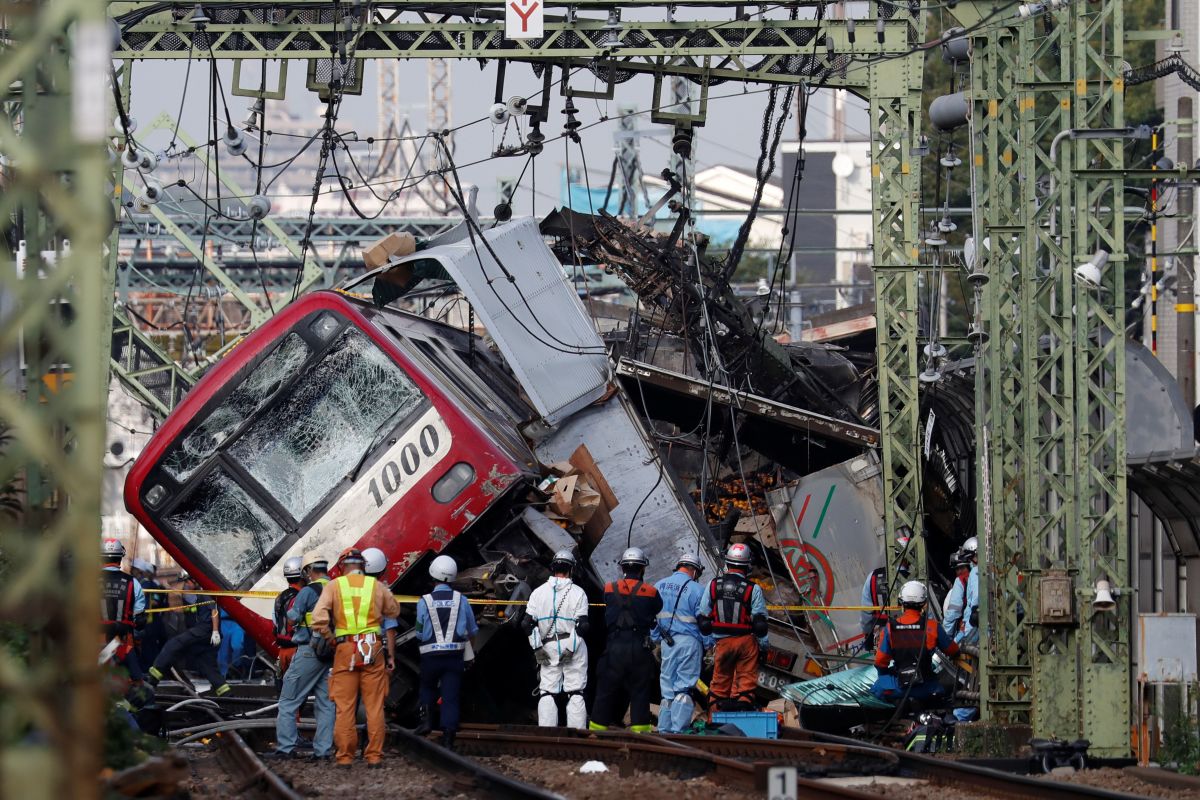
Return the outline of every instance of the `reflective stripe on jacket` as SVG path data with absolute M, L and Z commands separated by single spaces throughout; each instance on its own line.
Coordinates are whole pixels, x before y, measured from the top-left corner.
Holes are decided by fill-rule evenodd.
M 432 592 L 422 597 L 422 602 L 426 605 L 433 639 L 420 645 L 419 652 L 423 654 L 432 653 L 463 652 L 466 643 L 456 635 L 462 596 L 457 591 L 440 589 L 436 589 Z
M 334 581 L 333 585 L 340 598 L 341 603 L 334 603 L 334 635 L 338 638 L 363 634 L 381 632 L 380 614 L 372 615 L 372 610 L 376 579 L 360 574 L 342 575 Z
M 313 591 L 313 601 L 304 615 L 304 627 L 311 629 L 313 621 L 312 612 L 316 602 L 319 598 L 323 591 L 325 586 L 330 580 L 326 577 L 321 577 L 310 582 L 304 589 Z

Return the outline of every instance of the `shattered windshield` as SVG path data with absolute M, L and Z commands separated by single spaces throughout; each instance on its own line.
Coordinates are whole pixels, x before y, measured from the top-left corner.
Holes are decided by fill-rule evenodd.
M 356 328 L 347 328 L 321 359 L 249 427 L 230 450 L 230 455 L 252 475 L 296 520 L 303 520 L 331 490 L 342 481 L 375 439 L 378 428 L 390 419 L 403 420 L 425 397 L 400 367 Z
M 190 478 L 244 422 L 269 400 L 272 396 L 300 367 L 309 355 L 309 347 L 297 333 L 291 333 L 241 381 L 239 385 L 215 408 L 201 424 L 170 449 L 162 460 L 162 466 L 176 481 L 183 482 Z
M 237 586 L 267 560 L 265 555 L 285 537 L 285 532 L 265 510 L 221 468 L 211 472 L 166 519 L 196 550 L 205 557 L 230 585 Z

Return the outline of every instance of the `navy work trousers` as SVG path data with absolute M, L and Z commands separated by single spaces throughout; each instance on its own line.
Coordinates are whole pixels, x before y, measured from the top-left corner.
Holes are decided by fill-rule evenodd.
M 420 655 L 420 676 L 419 701 L 422 706 L 432 708 L 437 702 L 439 695 L 441 699 L 440 712 L 441 731 L 454 733 L 458 730 L 460 718 L 460 698 L 462 679 L 465 667 L 463 654 L 460 650 L 443 653 L 429 653 Z
M 594 722 L 604 727 L 621 724 L 625 712 L 619 701 L 628 692 L 631 724 L 634 728 L 647 728 L 651 722 L 650 709 L 656 666 L 653 656 L 645 643 L 645 635 L 629 631 L 611 631 L 605 651 L 599 663 L 597 687 L 592 716 Z

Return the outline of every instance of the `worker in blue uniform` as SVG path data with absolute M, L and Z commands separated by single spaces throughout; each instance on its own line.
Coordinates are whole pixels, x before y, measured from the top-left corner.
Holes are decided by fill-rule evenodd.
M 114 641 L 112 662 L 126 668 L 132 681 L 142 681 L 144 676 L 135 645 L 134 633 L 137 628 L 145 623 L 146 597 L 138 580 L 120 568 L 126 553 L 124 546 L 119 540 L 109 538 L 102 543 L 102 569 L 101 582 L 102 604 L 102 628 L 106 645 Z
M 313 738 L 313 759 L 328 760 L 333 756 L 333 734 L 335 719 L 335 709 L 328 690 L 332 654 L 314 649 L 313 611 L 329 579 L 327 557 L 318 551 L 310 551 L 302 557 L 302 577 L 308 582 L 298 593 L 286 612 L 286 617 L 294 626 L 291 638 L 297 649 L 284 676 L 279 698 L 276 722 L 276 757 L 293 757 L 299 741 L 296 718 L 299 710 L 311 694 L 314 698 L 316 728 Z M 316 647 L 320 648 L 322 643 L 317 641 Z
M 659 679 L 661 696 L 657 730 L 663 733 L 680 733 L 690 726 L 694 711 L 692 693 L 699 680 L 706 640 L 711 644 L 711 637 L 704 637 L 698 628 L 697 615 L 704 593 L 703 588 L 698 582 L 705 568 L 697 555 L 687 554 L 678 559 L 675 572 L 657 582 L 655 588 L 662 599 L 663 607 L 659 612 L 657 624 L 651 633 L 651 639 L 660 644 L 661 660 Z
M 429 573 L 436 584 L 431 592 L 423 596 L 417 607 L 416 629 L 420 655 L 420 676 L 419 699 L 421 720 L 415 732 L 421 736 L 432 731 L 435 705 L 440 695 L 440 722 L 443 746 L 453 749 L 460 718 L 460 698 L 462 678 L 469 656 L 473 659 L 472 642 L 479 629 L 467 599 L 449 585 L 457 576 L 457 565 L 453 558 L 441 554 L 430 564 Z
M 977 537 L 971 537 L 965 541 L 960 551 L 970 562 L 971 566 L 966 586 L 964 607 L 961 628 L 955 639 L 959 644 L 976 645 L 979 640 L 978 622 L 979 604 L 978 543 Z

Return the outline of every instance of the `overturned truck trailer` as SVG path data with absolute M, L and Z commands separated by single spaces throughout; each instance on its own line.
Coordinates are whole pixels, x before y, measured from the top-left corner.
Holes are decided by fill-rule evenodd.
M 385 578 L 399 593 L 414 594 L 426 588 L 426 565 L 439 552 L 453 555 L 461 566 L 457 588 L 478 599 L 520 600 L 544 577 L 553 551 L 573 545 L 584 553 L 592 586 L 616 576 L 616 560 L 628 542 L 644 548 L 652 558 L 648 580 L 667 574 L 682 553 L 698 554 L 712 570 L 712 546 L 692 503 L 682 494 L 620 386 L 612 383 L 607 351 L 532 220 L 524 219 L 487 230 L 461 227 L 415 254 L 368 274 L 345 290 L 314 292 L 287 307 L 235 348 L 188 393 L 142 452 L 125 483 L 126 506 L 204 589 L 256 592 L 251 597 L 220 597 L 219 602 L 266 650 L 274 650 L 269 594 L 285 588 L 284 560 L 317 549 L 333 561 L 344 547 L 380 547 L 389 558 Z M 391 307 L 397 287 L 416 272 L 443 272 L 471 302 L 495 347 L 482 337 Z M 481 650 L 513 617 L 514 605 L 481 605 Z M 561 497 L 547 479 L 554 461 L 561 484 L 571 483 L 572 497 Z M 411 638 L 415 609 L 403 608 L 401 642 Z M 405 652 L 407 666 L 415 668 L 415 652 Z

